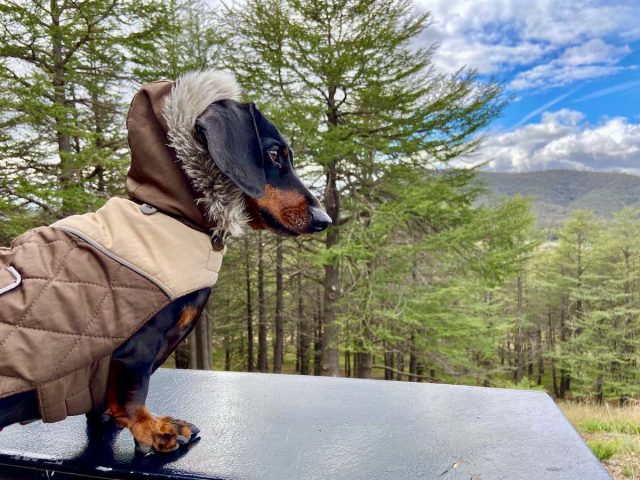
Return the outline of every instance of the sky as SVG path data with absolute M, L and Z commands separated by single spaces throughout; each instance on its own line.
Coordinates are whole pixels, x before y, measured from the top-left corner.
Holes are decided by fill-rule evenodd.
M 431 11 L 431 26 L 423 32 L 417 43 L 426 47 L 436 43 L 440 45 L 433 59 L 438 71 L 452 73 L 463 67 L 476 69 L 483 79 L 494 78 L 505 85 L 505 92 L 512 100 L 502 115 L 486 130 L 481 148 L 467 163 L 489 162 L 485 168 L 498 171 L 521 172 L 563 168 L 630 173 L 640 175 L 640 0 L 602 1 L 579 0 L 414 0 L 419 11 Z

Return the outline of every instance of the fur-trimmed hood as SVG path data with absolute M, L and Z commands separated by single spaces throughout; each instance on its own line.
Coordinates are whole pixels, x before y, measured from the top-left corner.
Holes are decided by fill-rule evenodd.
M 149 204 L 169 214 L 182 218 L 194 226 L 210 233 L 218 232 L 230 236 L 240 235 L 247 222 L 242 191 L 217 168 L 206 149 L 196 138 L 195 124 L 197 119 L 211 103 L 222 100 L 240 100 L 240 89 L 233 76 L 226 73 L 208 70 L 186 74 L 175 81 L 159 81 L 145 85 L 133 98 L 127 119 L 128 141 L 131 153 L 131 165 L 126 181 L 127 194 L 134 200 Z

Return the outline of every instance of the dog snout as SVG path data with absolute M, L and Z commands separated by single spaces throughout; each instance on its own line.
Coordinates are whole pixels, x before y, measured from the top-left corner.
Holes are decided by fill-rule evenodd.
M 332 220 L 329 216 L 321 207 L 311 206 L 310 209 L 311 218 L 310 227 L 310 231 L 314 233 L 322 232 L 332 224 Z

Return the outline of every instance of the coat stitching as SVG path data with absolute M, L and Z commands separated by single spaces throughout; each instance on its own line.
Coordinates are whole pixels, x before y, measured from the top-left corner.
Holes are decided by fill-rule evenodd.
M 28 316 L 44 294 L 50 284 L 54 281 L 57 276 L 62 270 L 66 264 L 69 255 L 77 248 L 77 244 L 67 252 L 62 259 L 62 260 L 56 271 L 54 273 L 50 281 L 45 284 L 42 288 L 38 295 L 31 304 L 27 310 L 23 315 L 19 321 L 9 333 L 5 337 L 0 344 L 0 348 L 2 348 L 15 332 L 18 331 L 22 324 Z
M 71 372 L 64 372 L 66 363 L 81 342 L 85 341 L 112 342 L 121 343 L 124 339 L 128 338 L 169 303 L 165 294 L 155 288 L 127 285 L 119 282 L 123 276 L 124 267 L 116 262 L 106 269 L 110 271 L 111 281 L 106 281 L 106 285 L 94 282 L 87 282 L 57 279 L 63 274 L 73 252 L 77 248 L 83 247 L 84 243 L 64 240 L 57 240 L 44 243 L 32 240 L 39 231 L 35 228 L 24 242 L 12 247 L 17 250 L 21 248 L 25 243 L 38 246 L 62 243 L 69 245 L 68 249 L 62 249 L 61 256 L 61 262 L 50 277 L 25 277 L 25 280 L 44 281 L 29 308 L 15 325 L 0 320 L 0 324 L 7 324 L 12 327 L 0 343 L 0 348 L 9 341 L 16 332 L 23 331 L 41 331 L 73 338 L 71 348 L 62 360 L 58 362 L 49 378 L 43 382 L 39 381 L 34 382 L 18 377 L 7 375 L 0 375 L 13 380 L 19 380 L 23 385 L 10 392 L 4 392 L 2 397 L 35 388 L 39 385 L 50 384 L 68 376 Z M 81 334 L 28 326 L 23 325 L 30 322 L 30 316 L 36 306 L 43 302 L 46 292 L 51 292 L 51 287 L 55 284 L 66 284 L 91 285 L 105 289 L 104 295 L 93 316 L 85 325 Z M 153 298 L 151 306 L 152 313 L 143 320 L 131 328 L 130 332 L 122 336 L 92 335 L 87 333 L 108 304 L 109 298 L 117 298 L 123 290 L 131 290 L 133 296 L 142 291 L 151 292 L 149 300 Z M 25 244 L 25 250 L 30 247 Z
M 79 281 L 55 280 L 51 283 L 73 284 L 98 286 L 105 288 L 110 288 L 109 285 L 106 285 L 93 282 Z M 129 289 L 151 291 L 157 291 L 157 288 L 141 287 L 125 285 L 114 285 L 112 288 L 125 289 Z M 28 277 L 23 276 L 22 279 L 23 281 L 30 280 L 50 280 L 46 277 L 30 276 Z
M 85 334 L 85 335 L 61 331 L 42 328 L 21 326 L 19 328 L 23 330 L 30 330 L 41 331 L 49 333 L 62 335 L 76 337 L 80 337 L 96 339 L 101 340 L 120 340 L 128 337 L 125 336 L 109 336 L 101 335 L 103 336 Z
M 108 289 L 107 290 L 92 317 L 65 356 L 61 360 L 52 373 L 43 383 L 46 383 L 52 380 L 52 376 L 53 378 L 63 366 L 67 359 L 80 343 L 81 338 L 85 337 L 85 333 L 89 330 L 95 320 L 98 316 L 107 298 L 112 297 L 112 288 L 114 283 L 117 279 L 124 266 L 120 265 L 114 274 L 113 279 L 110 283 L 109 287 L 103 287 Z
M 29 244 L 30 245 L 45 246 L 50 245 L 56 243 L 65 243 L 72 246 L 78 246 L 76 245 L 78 244 L 68 240 L 64 240 L 60 239 L 61 240 L 55 240 L 44 243 L 37 241 L 26 241 L 16 244 L 14 248 Z

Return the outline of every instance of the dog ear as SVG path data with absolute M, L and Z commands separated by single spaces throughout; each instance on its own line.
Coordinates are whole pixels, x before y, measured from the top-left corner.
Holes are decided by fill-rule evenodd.
M 196 120 L 196 129 L 217 167 L 226 175 L 247 195 L 254 198 L 264 197 L 266 180 L 264 168 L 262 146 L 259 138 L 251 104 L 241 104 L 232 100 L 223 100 L 211 104 Z

